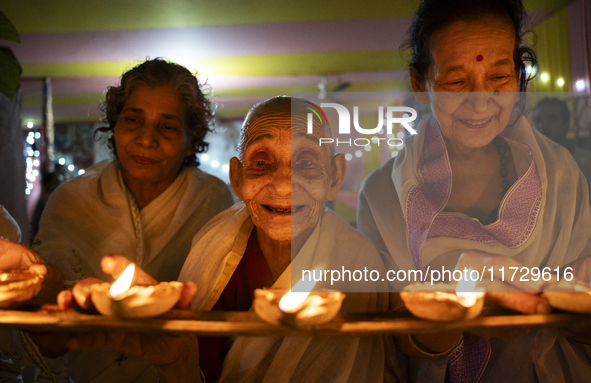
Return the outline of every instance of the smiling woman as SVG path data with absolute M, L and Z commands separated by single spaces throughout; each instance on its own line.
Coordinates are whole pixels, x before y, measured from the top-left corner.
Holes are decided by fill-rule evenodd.
M 519 110 L 518 91 L 525 92 L 530 76 L 525 63 L 537 66 L 533 51 L 524 45 L 525 12 L 521 0 L 422 0 L 409 31 L 412 59 L 409 67 L 412 86 L 418 101 L 430 105 L 432 114 L 419 123 L 417 135 L 406 141 L 403 151 L 367 177 L 361 188 L 357 220 L 359 230 L 370 238 L 384 255 L 389 269 L 411 270 L 469 268 L 481 271 L 491 254 L 497 254 L 499 268 L 510 261 L 529 267 L 559 267 L 591 254 L 590 228 L 591 218 L 586 181 L 567 151 L 532 129 Z M 574 344 L 553 330 L 545 329 L 512 339 L 500 340 L 506 333 L 473 334 L 468 332 L 454 337 L 419 335 L 399 342 L 408 355 L 419 357 L 411 362 L 410 380 L 462 382 L 499 381 L 511 376 L 512 381 L 528 382 L 585 380 L 591 370 L 584 348 Z M 525 283 L 513 285 L 484 281 L 488 299 L 508 308 L 528 314 L 548 313 L 551 309 L 535 288 Z M 562 363 L 554 355 L 568 355 L 568 363 Z M 425 358 L 440 359 L 426 363 Z
M 83 174 L 54 191 L 41 218 L 40 229 L 33 246 L 42 257 L 62 269 L 68 286 L 80 280 L 107 279 L 101 268 L 100 258 L 108 254 L 120 254 L 139 265 L 158 281 L 176 280 L 190 247 L 192 238 L 206 222 L 233 203 L 228 187 L 220 180 L 199 170 L 196 153 L 206 151 L 205 136 L 210 129 L 213 112 L 210 103 L 205 97 L 195 76 L 182 66 L 156 58 L 143 63 L 124 74 L 119 85 L 108 89 L 104 109 L 108 126 L 99 130 L 110 135 L 109 141 L 116 158 L 96 164 Z M 67 353 L 67 373 L 72 380 L 102 382 L 125 381 L 154 382 L 156 374 L 154 367 L 139 358 L 113 351 L 94 350 Z M 60 342 L 44 342 L 37 337 L 38 343 L 54 349 Z

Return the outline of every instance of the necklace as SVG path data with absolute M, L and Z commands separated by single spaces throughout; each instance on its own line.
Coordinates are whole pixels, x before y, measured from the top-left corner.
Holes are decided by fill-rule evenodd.
M 507 166 L 510 161 L 506 155 L 508 148 L 508 146 L 505 140 L 499 136 L 496 136 L 492 142 L 498 152 L 500 156 L 500 166 L 501 164 L 500 174 L 502 178 L 502 182 L 501 184 L 502 188 L 502 192 L 500 194 L 501 201 L 510 187 L 510 184 L 507 178 L 508 174 Z

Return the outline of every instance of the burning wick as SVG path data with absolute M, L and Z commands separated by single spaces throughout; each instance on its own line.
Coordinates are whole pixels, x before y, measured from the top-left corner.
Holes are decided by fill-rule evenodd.
M 461 304 L 466 307 L 470 307 L 474 305 L 478 299 L 479 293 L 474 292 L 476 285 L 476 281 L 472 281 L 468 276 L 473 269 L 468 269 L 465 274 L 465 278 L 462 278 L 458 283 L 456 289 L 456 294 Z
M 322 274 L 322 269 L 315 269 L 311 271 L 310 280 L 306 281 L 307 280 L 302 279 L 286 294 L 282 297 L 279 303 L 279 309 L 286 313 L 293 313 L 299 310 L 303 305 L 306 299 L 317 282 L 313 280 L 314 273 L 318 271 Z M 291 290 L 298 290 L 294 291 Z
M 117 298 L 127 291 L 128 291 L 131 285 L 135 271 L 135 266 L 132 262 L 124 271 L 121 275 L 110 287 L 109 292 L 112 298 Z

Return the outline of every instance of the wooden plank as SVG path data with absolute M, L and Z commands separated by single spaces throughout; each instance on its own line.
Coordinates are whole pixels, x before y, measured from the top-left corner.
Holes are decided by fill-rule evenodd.
M 276 326 L 265 323 L 252 312 L 195 312 L 175 310 L 162 317 L 136 320 L 125 320 L 72 311 L 61 312 L 52 306 L 39 311 L 0 310 L 0 329 L 16 328 L 34 331 L 55 331 L 82 332 L 102 330 L 117 330 L 156 333 L 194 333 L 199 335 L 222 336 L 230 336 L 245 335 L 249 336 L 274 335 L 278 336 L 293 335 L 307 336 L 311 335 L 322 336 L 365 334 L 369 335 L 456 331 L 488 329 L 528 328 L 542 326 L 591 326 L 591 315 L 587 315 L 559 312 L 546 315 L 523 315 L 505 310 L 488 310 L 473 320 L 449 323 L 428 321 L 415 318 L 407 313 L 369 313 L 357 314 L 341 313 L 332 321 L 326 324 L 307 328 L 297 328 L 285 326 Z

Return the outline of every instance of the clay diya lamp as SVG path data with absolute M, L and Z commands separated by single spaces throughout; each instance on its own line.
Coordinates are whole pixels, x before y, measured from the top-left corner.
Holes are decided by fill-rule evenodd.
M 3 309 L 14 307 L 32 298 L 40 292 L 43 280 L 43 276 L 34 273 L 29 271 L 10 271 L 8 272 L 0 273 L 0 308 Z
M 176 304 L 180 298 L 183 287 L 182 282 L 162 282 L 155 285 L 133 285 L 135 270 L 135 266 L 132 262 L 115 282 L 96 284 L 91 287 L 91 298 L 96 309 L 103 315 L 126 319 L 144 318 L 155 317 L 163 314 L 171 310 Z
M 255 290 L 254 304 L 254 309 L 258 316 L 266 322 L 275 325 L 285 325 L 295 327 L 309 327 L 326 323 L 332 320 L 340 310 L 345 294 L 337 291 L 331 291 L 309 292 L 313 288 L 315 283 L 310 286 L 309 282 L 300 281 L 294 286 L 292 290 L 282 289 L 259 289 Z
M 544 287 L 542 295 L 553 308 L 578 313 L 591 314 L 591 286 L 582 282 L 578 282 L 562 280 L 563 281 L 547 283 Z
M 484 303 L 485 292 L 483 288 L 475 289 L 475 282 L 467 281 L 463 280 L 456 284 L 438 283 L 434 284 L 426 283 L 417 283 L 406 286 L 404 290 L 400 295 L 409 311 L 417 317 L 433 321 L 451 322 L 472 319 L 476 317 L 481 313 Z

